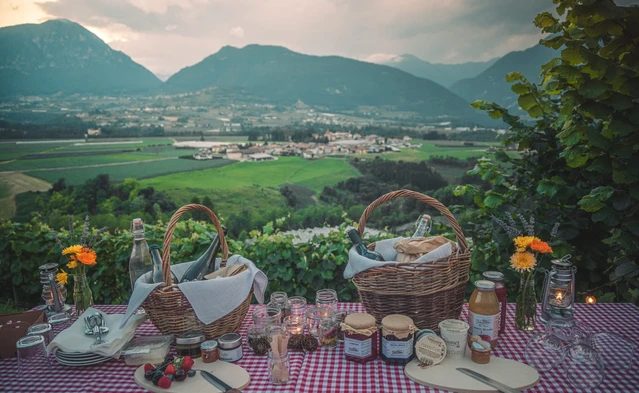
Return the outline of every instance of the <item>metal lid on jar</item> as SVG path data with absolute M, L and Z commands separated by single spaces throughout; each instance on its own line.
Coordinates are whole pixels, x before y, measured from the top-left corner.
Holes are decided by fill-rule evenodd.
M 495 288 L 495 283 L 491 281 L 485 280 L 478 280 L 474 282 L 474 284 L 477 289 L 484 290 L 494 290 Z
M 201 350 L 212 350 L 217 348 L 218 346 L 218 342 L 215 340 L 209 340 L 201 343 L 200 348 L 201 346 Z
M 354 329 L 367 329 L 375 326 L 376 322 L 375 318 L 371 315 L 367 313 L 353 313 L 346 316 L 344 323 Z
M 184 334 L 180 336 L 176 337 L 176 344 L 181 345 L 197 344 L 201 343 L 205 341 L 205 337 L 203 333 L 198 331 L 192 331 Z
M 483 273 L 483 277 L 489 280 L 493 280 L 500 281 L 504 279 L 504 274 L 500 272 L 496 271 L 487 271 Z
M 227 333 L 218 338 L 219 349 L 233 349 L 239 345 L 241 345 L 242 339 L 241 335 L 237 333 Z

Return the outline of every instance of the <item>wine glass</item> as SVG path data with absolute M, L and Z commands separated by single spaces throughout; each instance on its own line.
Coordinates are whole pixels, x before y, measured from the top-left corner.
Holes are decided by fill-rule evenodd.
M 592 389 L 596 388 L 603 382 L 605 373 L 604 368 L 604 363 L 597 351 L 589 345 L 585 344 L 574 344 L 567 348 L 560 363 L 567 378 L 572 385 L 584 389 Z
M 562 359 L 565 348 L 561 340 L 550 332 L 546 331 L 538 332 L 530 338 L 525 348 L 524 354 L 527 363 L 538 371 L 548 371 L 554 368 L 560 361 Z
M 624 370 L 632 367 L 634 355 L 637 346 L 634 342 L 619 334 L 610 332 L 599 332 L 592 335 L 589 339 L 589 345 L 593 347 L 601 357 L 604 363 L 605 368 L 610 369 Z

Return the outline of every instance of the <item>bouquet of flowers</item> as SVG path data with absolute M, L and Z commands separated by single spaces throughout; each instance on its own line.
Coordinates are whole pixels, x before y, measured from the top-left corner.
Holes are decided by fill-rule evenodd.
M 86 267 L 96 265 L 97 261 L 97 255 L 93 248 L 105 239 L 96 242 L 99 235 L 106 231 L 108 227 L 100 228 L 89 240 L 90 226 L 88 214 L 85 218 L 82 232 L 79 240 L 79 244 L 74 244 L 74 231 L 72 217 L 69 217 L 69 233 L 66 240 L 74 245 L 65 247 L 58 235 L 54 233 L 55 242 L 62 248 L 62 254 L 66 257 L 67 261 L 66 266 L 72 274 L 74 278 L 74 299 L 76 315 L 81 315 L 85 310 L 93 305 L 93 296 L 86 275 Z M 56 279 L 63 285 L 67 285 L 69 273 L 60 268 L 60 273 L 58 273 Z
M 537 302 L 535 292 L 534 277 L 535 269 L 545 254 L 551 254 L 553 251 L 550 245 L 546 242 L 535 236 L 535 220 L 533 215 L 528 221 L 519 212 L 517 215 L 521 222 L 526 233 L 524 234 L 517 228 L 517 224 L 511 215 L 507 215 L 509 224 L 496 217 L 492 216 L 493 221 L 502 227 L 513 240 L 515 251 L 510 258 L 510 267 L 520 275 L 520 289 L 516 301 L 516 327 L 522 330 L 533 330 L 535 326 L 536 310 Z M 559 223 L 555 223 L 551 231 L 551 238 L 555 237 L 559 227 Z

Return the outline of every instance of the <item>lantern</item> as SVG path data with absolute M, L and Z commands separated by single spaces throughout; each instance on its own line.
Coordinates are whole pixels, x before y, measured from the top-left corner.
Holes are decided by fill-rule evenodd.
M 575 299 L 575 277 L 576 267 L 570 262 L 571 254 L 559 259 L 552 260 L 552 266 L 550 271 L 546 270 L 544 283 L 543 294 L 542 309 L 540 319 L 544 324 L 552 321 L 553 326 L 564 327 L 570 326 L 574 324 L 574 314 L 572 309 Z

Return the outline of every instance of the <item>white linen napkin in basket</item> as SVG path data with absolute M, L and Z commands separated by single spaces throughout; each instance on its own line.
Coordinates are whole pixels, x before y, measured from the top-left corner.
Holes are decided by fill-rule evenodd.
M 349 251 L 349 260 L 344 272 L 344 278 L 348 279 L 361 272 L 374 267 L 383 266 L 389 264 L 398 264 L 395 260 L 397 256 L 397 252 L 393 247 L 395 243 L 406 238 L 398 238 L 382 240 L 375 243 L 375 251 L 381 254 L 385 261 L 378 261 L 369 259 L 358 254 L 354 246 Z M 447 257 L 452 254 L 452 243 L 447 243 L 413 261 L 412 263 L 417 263 L 434 261 L 438 259 Z
M 252 286 L 255 296 L 259 303 L 263 303 L 265 290 L 268 283 L 266 275 L 249 260 L 238 255 L 233 255 L 228 260 L 226 266 L 237 264 L 247 265 L 248 269 L 236 275 L 229 277 L 217 277 L 212 280 L 203 280 L 178 284 L 179 288 L 188 300 L 199 320 L 205 324 L 209 324 L 227 315 L 241 304 L 246 298 Z M 164 283 L 147 283 L 151 276 L 150 272 L 137 280 L 122 322 L 124 324 L 144 301 L 154 289 Z M 179 281 L 192 263 L 181 263 L 171 266 L 171 270 L 176 276 Z M 219 257 L 216 261 L 216 270 L 220 267 L 221 260 Z
M 47 348 L 48 354 L 58 349 L 67 352 L 92 353 L 107 357 L 113 357 L 117 355 L 125 344 L 131 340 L 135 333 L 137 326 L 143 322 L 147 318 L 146 314 L 137 314 L 132 318 L 125 325 L 121 326 L 121 321 L 124 314 L 108 314 L 94 308 L 90 307 L 68 328 L 59 333 L 49 344 Z M 106 326 L 110 329 L 108 333 L 101 337 L 107 342 L 97 345 L 93 345 L 96 339 L 94 336 L 88 336 L 84 334 L 86 327 L 84 318 L 95 313 L 101 313 L 106 322 Z

